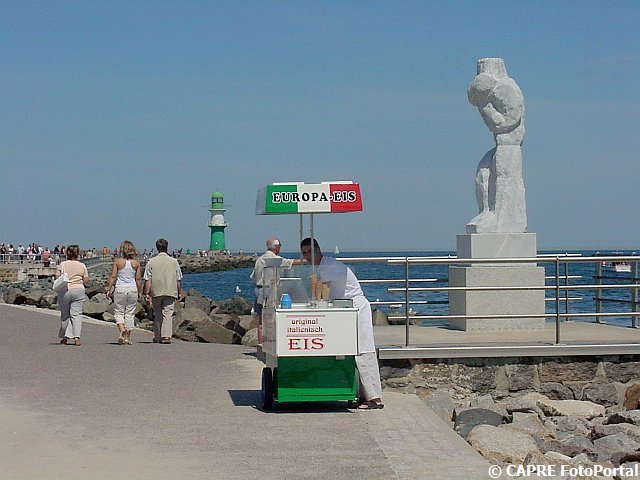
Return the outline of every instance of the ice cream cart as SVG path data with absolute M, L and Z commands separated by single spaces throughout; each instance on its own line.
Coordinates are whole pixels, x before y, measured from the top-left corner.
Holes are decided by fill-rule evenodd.
M 262 373 L 261 392 L 264 410 L 272 410 L 277 404 L 291 402 L 356 401 L 358 392 L 358 380 L 355 357 L 358 353 L 358 311 L 348 299 L 328 299 L 328 288 L 316 280 L 315 265 L 310 265 L 297 277 L 285 276 L 286 272 L 280 268 L 281 259 L 275 257 L 266 267 L 274 269 L 269 285 L 263 286 L 264 302 L 262 313 L 263 335 L 262 351 L 265 364 Z M 341 181 L 314 184 L 300 183 L 273 183 L 260 190 L 257 196 L 256 215 L 275 215 L 290 214 L 299 215 L 301 241 L 303 236 L 305 216 L 310 219 L 310 235 L 313 240 L 313 215 L 323 213 L 339 213 L 361 211 L 362 205 L 359 184 Z

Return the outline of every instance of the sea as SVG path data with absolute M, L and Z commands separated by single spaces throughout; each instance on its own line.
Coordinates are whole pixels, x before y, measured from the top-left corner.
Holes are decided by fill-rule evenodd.
M 184 275 L 183 286 L 186 290 L 193 289 L 213 300 L 225 300 L 237 295 L 253 302 L 253 284 L 250 279 L 252 268 L 240 268 L 235 270 Z M 359 280 L 404 279 L 404 265 L 373 262 L 346 262 L 353 271 Z M 387 292 L 388 288 L 401 286 L 401 284 L 363 283 L 361 286 L 366 297 L 371 301 L 392 301 L 398 303 L 393 305 L 383 305 L 376 307 L 388 314 L 402 315 L 404 307 L 397 309 L 404 300 L 404 293 Z M 416 304 L 410 306 L 416 315 L 448 315 L 448 294 L 444 292 L 411 292 L 409 301 L 428 301 L 428 304 Z M 561 313 L 595 313 L 595 291 L 591 289 L 585 290 L 568 290 L 566 296 L 570 300 L 561 302 Z M 405 251 L 401 252 L 341 252 L 337 254 L 322 252 L 326 255 L 342 258 L 417 257 L 429 257 L 455 255 L 454 251 Z M 434 287 L 448 285 L 448 265 L 411 265 L 409 275 L 411 279 L 437 279 L 434 282 L 411 285 Z M 621 289 L 604 290 L 601 296 L 609 300 L 603 303 L 602 312 L 631 312 L 631 289 Z M 593 285 L 596 265 L 592 262 L 584 263 L 570 263 L 568 274 L 573 278 L 569 280 L 569 285 Z M 539 254 L 565 254 L 585 256 L 604 255 L 633 255 L 632 251 L 578 250 L 574 251 L 546 251 Z M 631 275 L 606 270 L 602 282 L 606 284 L 630 283 Z M 603 323 L 630 326 L 631 317 L 602 317 Z M 545 269 L 545 276 L 550 277 L 555 276 L 555 263 L 540 263 Z M 421 325 L 447 325 L 447 320 L 422 320 Z M 549 315 L 555 313 L 555 301 L 546 301 L 546 310 Z M 594 322 L 594 317 L 575 317 L 570 320 Z M 280 253 L 287 258 L 298 258 L 298 253 Z M 546 297 L 554 296 L 553 290 L 547 290 Z M 547 279 L 547 285 L 555 285 L 554 279 Z M 561 275 L 565 274 L 564 266 L 561 265 Z M 310 268 L 309 266 L 293 268 Z

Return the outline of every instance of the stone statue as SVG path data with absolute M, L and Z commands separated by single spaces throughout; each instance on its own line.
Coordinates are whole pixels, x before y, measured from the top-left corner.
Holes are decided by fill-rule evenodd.
M 466 233 L 524 233 L 527 227 L 525 191 L 522 173 L 522 163 L 521 148 L 525 132 L 524 125 L 524 100 L 522 92 L 514 80 L 508 76 L 503 59 L 499 58 L 481 58 L 477 64 L 477 75 L 468 87 L 468 98 L 471 104 L 477 107 L 483 120 L 494 136 L 496 147 L 487 152 L 478 165 L 475 183 L 479 214 L 466 225 Z

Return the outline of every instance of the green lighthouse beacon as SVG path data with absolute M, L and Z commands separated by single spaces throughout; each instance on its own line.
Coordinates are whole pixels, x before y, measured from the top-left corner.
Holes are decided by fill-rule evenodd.
M 210 238 L 210 251 L 220 251 L 225 249 L 225 242 L 224 231 L 227 226 L 224 215 L 225 210 L 223 199 L 223 194 L 219 192 L 214 192 L 211 197 L 211 206 L 209 210 L 211 213 L 211 217 L 208 225 L 211 231 Z

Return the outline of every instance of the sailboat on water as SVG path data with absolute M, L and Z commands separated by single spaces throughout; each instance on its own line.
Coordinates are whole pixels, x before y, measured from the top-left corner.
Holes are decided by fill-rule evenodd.
M 334 254 L 339 254 L 340 252 L 337 245 L 336 245 L 334 249 Z

